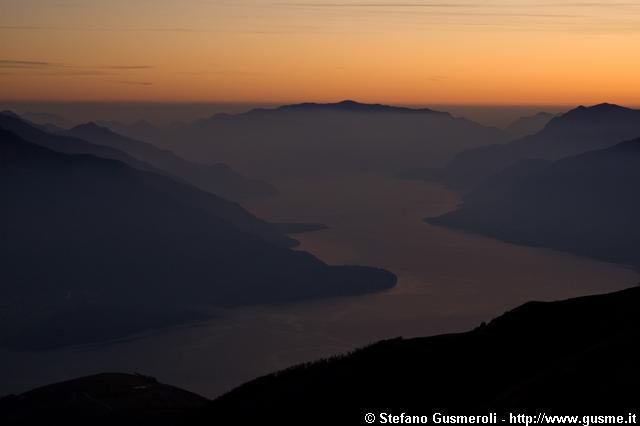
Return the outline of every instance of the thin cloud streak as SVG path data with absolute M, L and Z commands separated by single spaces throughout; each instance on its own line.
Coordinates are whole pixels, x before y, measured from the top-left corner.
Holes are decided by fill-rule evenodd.
M 150 82 L 138 81 L 118 81 L 118 83 L 129 85 L 142 86 L 151 86 L 154 84 Z
M 55 68 L 63 68 L 68 66 L 63 64 L 41 61 L 19 60 L 0 60 L 0 68 L 19 69 L 32 69 Z
M 186 33 L 222 32 L 223 31 L 205 29 L 175 28 L 119 28 L 115 27 L 111 28 L 105 27 L 97 27 L 93 28 L 89 27 L 59 27 L 37 26 L 21 25 L 23 26 L 7 25 L 0 25 L 0 30 L 11 31 L 44 31 L 67 32 L 163 32 Z
M 94 66 L 84 66 L 38 60 L 8 59 L 0 59 L 0 75 L 7 76 L 16 75 L 41 77 L 45 76 L 50 77 L 103 77 L 123 75 L 156 68 L 150 65 L 116 65 Z M 151 83 L 143 81 L 130 81 L 128 80 L 121 83 L 145 86 L 151 85 Z
M 116 65 L 94 66 L 84 66 L 54 62 L 29 60 L 0 59 L 0 69 L 20 69 L 43 70 L 49 70 L 53 69 L 64 70 L 70 70 L 70 72 L 90 72 L 100 70 L 119 70 L 123 71 L 132 70 L 132 71 L 153 69 L 156 67 L 149 65 Z
M 146 65 L 121 65 L 117 66 L 108 66 L 102 67 L 103 69 L 122 70 L 140 70 L 151 69 L 155 68 L 154 66 Z

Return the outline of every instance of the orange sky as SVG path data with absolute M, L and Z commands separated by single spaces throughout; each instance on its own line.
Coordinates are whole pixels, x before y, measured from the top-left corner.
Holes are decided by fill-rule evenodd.
M 538 0 L 343 0 L 90 0 L 1 0 L 0 5 L 0 100 L 62 100 L 256 102 L 333 101 L 347 98 L 369 101 L 409 104 L 587 104 L 605 101 L 631 105 L 640 105 L 640 1 L 609 0 L 581 1 Z

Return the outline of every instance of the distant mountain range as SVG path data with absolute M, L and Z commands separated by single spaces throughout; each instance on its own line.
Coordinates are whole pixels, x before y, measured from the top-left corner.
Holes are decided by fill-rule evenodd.
M 7 130 L 27 141 L 60 153 L 69 154 L 88 154 L 99 158 L 116 160 L 136 169 L 174 178 L 175 176 L 148 163 L 140 160 L 121 150 L 110 146 L 93 143 L 77 137 L 49 133 L 23 120 L 17 115 L 5 112 L 0 114 L 0 129 Z M 225 202 L 225 209 L 217 208 L 217 214 L 240 228 L 257 234 L 271 242 L 280 245 L 290 247 L 295 246 L 298 242 L 284 236 L 267 223 L 254 217 L 239 206 L 232 203 Z M 165 153 L 167 157 L 171 158 L 171 153 Z M 201 196 L 201 192 L 195 191 L 193 191 Z M 210 210 L 209 206 L 204 208 Z
M 461 152 L 441 171 L 434 175 L 452 186 L 465 189 L 472 188 L 483 180 L 521 160 L 534 159 L 555 160 L 593 150 L 605 148 L 640 136 L 640 111 L 610 104 L 602 104 L 590 107 L 579 107 L 552 119 L 539 133 L 514 140 L 508 143 L 485 146 Z
M 452 116 L 447 112 L 436 111 L 428 108 L 411 108 L 380 104 L 367 104 L 361 103 L 351 100 L 347 100 L 337 103 L 307 103 L 284 105 L 274 109 L 281 112 L 286 111 L 323 112 L 331 111 L 365 113 L 415 113 L 420 114 L 424 113 L 431 114 L 435 114 L 450 117 Z M 256 109 L 251 112 L 256 113 L 274 111 L 267 109 Z
M 9 111 L 0 113 L 0 126 L 32 141 L 60 152 L 72 154 L 90 154 L 105 158 L 116 159 L 138 169 L 172 176 L 181 179 L 209 192 L 238 201 L 244 200 L 248 198 L 274 195 L 278 192 L 273 186 L 263 181 L 246 178 L 225 165 L 220 163 L 207 165 L 187 161 L 167 150 L 160 149 L 151 144 L 120 135 L 105 127 L 90 123 L 80 125 L 68 130 L 49 124 L 35 124 Z
M 0 171 L 0 191 L 4 199 L 0 211 L 0 313 L 0 345 L 34 349 L 111 339 L 152 328 L 199 319 L 213 307 L 279 302 L 371 292 L 391 288 L 395 283 L 395 275 L 379 269 L 350 266 L 329 266 L 307 253 L 288 249 L 295 241 L 282 235 L 280 229 L 255 217 L 238 205 L 164 175 L 139 169 L 113 158 L 119 151 L 66 136 L 49 135 L 3 114 L 0 124 Z M 22 135 L 5 129 L 7 124 Z M 106 152 L 109 159 L 96 156 Z
M 426 219 L 430 223 L 483 234 L 511 242 L 558 249 L 609 261 L 640 265 L 640 198 L 637 194 L 640 187 L 640 138 L 604 149 L 593 151 L 553 162 L 542 160 L 521 161 L 486 180 L 464 197 L 464 203 L 459 209 L 439 217 Z
M 504 129 L 508 134 L 514 137 L 522 137 L 537 133 L 545 128 L 548 122 L 559 115 L 545 112 L 540 112 L 531 116 L 521 117 L 510 124 Z
M 448 113 L 425 109 L 416 109 L 375 104 L 362 104 L 351 100 L 330 104 L 317 104 L 311 103 L 288 105 L 273 109 L 257 109 L 241 114 L 218 114 L 210 118 L 186 124 L 180 124 L 154 129 L 147 125 L 131 129 L 115 124 L 110 125 L 129 135 L 137 135 L 147 141 L 152 140 L 188 158 L 222 161 L 237 169 L 268 178 L 294 177 L 347 172 L 376 172 L 393 173 L 425 165 L 442 166 L 457 153 L 463 150 L 507 140 L 507 135 L 499 129 L 486 127 L 463 118 L 455 118 Z
M 109 128 L 92 123 L 87 123 L 62 132 L 64 135 L 80 138 L 93 143 L 114 148 L 127 153 L 136 158 L 147 162 L 202 189 L 227 198 L 240 201 L 247 198 L 274 195 L 278 193 L 275 187 L 263 181 L 247 179 L 224 164 L 205 165 L 187 161 L 168 150 L 162 150 L 151 144 L 133 139 L 116 133 Z
M 162 131 L 166 127 L 172 127 L 174 126 L 156 126 L 145 120 L 139 120 L 132 123 L 127 123 L 111 120 L 97 120 L 96 123 L 101 126 L 106 127 L 120 134 L 125 135 L 134 139 L 152 143 L 158 146 L 162 146 L 161 142 L 165 140 L 162 137 Z
M 0 112 L 0 128 L 12 132 L 21 137 L 35 144 L 41 145 L 60 153 L 71 154 L 87 154 L 94 155 L 98 157 L 117 160 L 137 169 L 141 170 L 154 172 L 160 174 L 165 174 L 167 173 L 142 160 L 140 160 L 120 150 L 110 147 L 89 142 L 78 138 L 49 132 L 41 126 L 32 123 L 9 111 Z
M 58 128 L 67 128 L 72 125 L 70 121 L 65 118 L 53 113 L 33 111 L 26 111 L 21 116 L 27 120 L 40 125 L 49 125 L 54 126 Z
M 139 375 L 103 374 L 56 384 L 0 399 L 0 420 L 4 424 L 39 424 L 43 422 L 97 424 L 244 424 L 265 423 L 283 425 L 363 424 L 366 413 L 372 413 L 379 423 L 382 412 L 393 415 L 426 416 L 431 424 L 436 413 L 446 416 L 498 414 L 498 423 L 508 422 L 510 413 L 534 416 L 555 415 L 623 415 L 626 421 L 637 409 L 637 384 L 640 379 L 639 357 L 640 287 L 635 287 L 621 292 L 548 303 L 529 302 L 469 332 L 422 338 L 387 340 L 346 355 L 287 369 L 252 381 L 211 402 L 192 394 Z

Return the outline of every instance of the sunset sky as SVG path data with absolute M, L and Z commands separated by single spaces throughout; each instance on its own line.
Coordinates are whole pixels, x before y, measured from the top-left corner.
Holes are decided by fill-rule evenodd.
M 630 105 L 640 105 L 640 1 L 607 0 L 587 1 L 535 0 L 346 0 L 0 0 L 0 101 L 36 100 L 53 101 L 88 100 L 124 101 L 255 102 L 333 101 L 343 99 L 410 104 L 567 104 L 613 102 Z

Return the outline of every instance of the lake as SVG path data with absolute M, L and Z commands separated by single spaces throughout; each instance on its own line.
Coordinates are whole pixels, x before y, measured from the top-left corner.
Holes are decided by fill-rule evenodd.
M 312 180 L 274 182 L 283 193 L 279 196 L 250 203 L 246 206 L 264 219 L 283 222 L 320 222 L 329 225 L 330 229 L 296 236 L 301 242 L 299 249 L 311 252 L 328 263 L 378 266 L 394 271 L 400 280 L 393 290 L 377 294 L 276 306 L 251 307 L 220 312 L 220 317 L 205 323 L 158 331 L 116 342 L 39 352 L 0 352 L 0 394 L 25 391 L 33 387 L 78 376 L 108 371 L 138 372 L 155 376 L 161 381 L 213 397 L 257 376 L 299 363 L 349 351 L 375 341 L 398 336 L 411 337 L 468 330 L 528 300 L 552 300 L 617 290 L 637 284 L 639 276 L 634 269 L 549 250 L 517 246 L 482 237 L 426 225 L 421 219 L 451 210 L 460 202 L 459 196 L 438 185 L 375 175 L 351 175 Z

